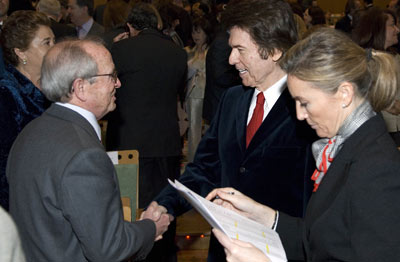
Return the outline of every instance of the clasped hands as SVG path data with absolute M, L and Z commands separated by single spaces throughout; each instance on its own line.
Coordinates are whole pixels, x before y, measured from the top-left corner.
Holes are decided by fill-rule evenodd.
M 156 234 L 155 241 L 162 239 L 162 236 L 165 231 L 167 231 L 169 224 L 173 221 L 174 217 L 172 215 L 168 214 L 167 215 L 167 210 L 164 206 L 158 205 L 158 203 L 154 201 L 148 206 L 148 207 L 141 215 L 139 220 L 148 219 L 153 220 L 156 226 Z

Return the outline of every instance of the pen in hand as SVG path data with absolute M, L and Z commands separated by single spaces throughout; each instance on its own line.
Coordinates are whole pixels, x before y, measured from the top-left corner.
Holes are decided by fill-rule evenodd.
M 228 192 L 225 192 L 230 195 L 234 195 L 234 192 L 232 191 Z M 215 199 L 219 199 L 221 198 L 217 195 L 214 199 L 215 201 Z

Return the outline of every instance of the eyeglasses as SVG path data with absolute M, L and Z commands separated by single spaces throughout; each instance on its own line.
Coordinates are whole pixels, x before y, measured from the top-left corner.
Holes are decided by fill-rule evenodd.
M 103 76 L 107 76 L 111 77 L 114 83 L 117 83 L 118 78 L 118 74 L 116 70 L 114 70 L 113 73 L 109 74 L 102 74 L 94 75 L 87 78 L 99 77 Z

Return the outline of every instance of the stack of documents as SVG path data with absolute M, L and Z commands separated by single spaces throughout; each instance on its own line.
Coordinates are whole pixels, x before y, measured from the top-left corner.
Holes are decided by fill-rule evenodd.
M 273 230 L 259 223 L 249 219 L 233 211 L 213 203 L 205 199 L 177 181 L 173 182 L 168 180 L 170 184 L 180 192 L 184 198 L 188 200 L 191 204 L 207 221 L 211 226 L 220 230 L 228 236 L 242 241 L 251 243 L 256 247 L 263 251 L 271 260 L 273 262 L 278 262 L 287 261 L 286 255 L 278 234 Z

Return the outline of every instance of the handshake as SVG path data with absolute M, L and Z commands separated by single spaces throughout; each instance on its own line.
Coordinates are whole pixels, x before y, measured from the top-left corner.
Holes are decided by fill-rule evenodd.
M 163 206 L 157 204 L 157 202 L 153 201 L 141 215 L 139 220 L 148 219 L 154 221 L 156 228 L 156 232 L 155 241 L 162 239 L 162 236 L 165 231 L 167 231 L 169 225 L 174 219 L 173 215 L 167 214 L 167 209 Z

